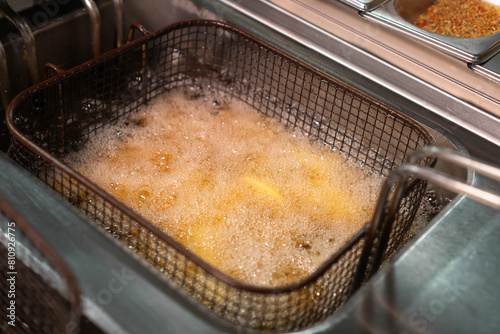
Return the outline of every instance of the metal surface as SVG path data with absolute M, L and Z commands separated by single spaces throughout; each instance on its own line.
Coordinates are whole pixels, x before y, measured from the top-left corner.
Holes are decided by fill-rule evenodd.
M 500 286 L 498 280 L 500 273 L 498 262 L 500 255 L 500 212 L 464 197 L 449 207 L 437 217 L 434 223 L 426 228 L 416 242 L 406 249 L 394 263 L 385 267 L 368 283 L 334 316 L 317 329 L 319 333 L 409 333 L 496 333 L 500 332 L 500 320 L 497 315 L 500 304 Z M 480 176 L 475 184 L 499 193 L 500 185 Z
M 32 85 L 38 83 L 40 80 L 37 51 L 35 39 L 31 29 L 28 25 L 26 21 L 16 12 L 11 8 L 7 0 L 0 0 L 0 13 L 4 15 L 18 30 L 22 37 L 24 45 L 24 55 L 28 64 L 29 71 Z
M 344 302 L 351 292 L 350 285 L 357 270 L 363 274 L 365 267 L 356 265 L 364 235 L 361 231 L 310 276 L 292 285 L 274 288 L 252 286 L 238 282 L 213 268 L 116 200 L 52 157 L 63 157 L 68 150 L 77 150 L 98 127 L 96 121 L 110 123 L 120 115 L 131 113 L 153 97 L 176 87 L 213 87 L 212 93 L 230 92 L 231 96 L 247 103 L 259 111 L 297 129 L 362 163 L 374 173 L 384 175 L 403 162 L 406 156 L 418 147 L 435 143 L 426 130 L 408 118 L 341 83 L 315 72 L 312 68 L 236 29 L 221 23 L 206 21 L 193 21 L 176 25 L 140 38 L 122 48 L 72 70 L 18 96 L 11 105 L 8 122 L 15 139 L 12 153 L 23 165 L 41 178 L 159 270 L 219 315 L 244 326 L 274 330 L 291 330 L 307 326 L 331 313 Z M 397 250 L 408 231 L 426 186 L 418 181 L 409 190 L 397 211 L 402 212 L 391 232 L 390 251 Z M 138 76 L 147 77 L 147 86 L 143 86 L 145 80 L 137 80 Z M 164 50 L 179 50 L 173 55 Z
M 88 12 L 81 1 L 45 1 L 19 14 L 28 21 L 36 41 L 38 60 L 38 66 L 41 71 L 47 62 L 53 63 L 66 70 L 92 58 L 93 52 L 91 45 L 91 26 Z M 7 23 L 5 19 L 0 19 L 0 38 L 4 45 L 9 65 L 9 71 L 12 93 L 12 97 L 31 85 L 30 76 L 27 70 L 26 61 L 23 57 L 24 47 L 21 35 Z M 111 0 L 95 1 L 98 6 L 101 19 L 101 51 L 108 51 L 116 47 L 116 26 L 114 18 L 116 13 Z
M 94 57 L 97 57 L 101 52 L 101 18 L 100 14 L 99 9 L 96 4 L 93 0 L 82 0 L 82 1 L 86 8 L 89 14 L 91 25 L 90 24 L 91 46 L 92 52 Z
M 417 1 L 409 0 L 391 0 L 372 11 L 362 13 L 363 16 L 394 28 L 399 32 L 413 38 L 426 43 L 435 48 L 468 62 L 475 63 L 480 63 L 486 61 L 497 52 L 500 46 L 500 33 L 478 38 L 463 38 L 451 37 L 428 32 L 415 26 L 411 23 L 418 15 L 432 3 L 432 0 Z
M 10 80 L 8 76 L 8 72 L 7 61 L 6 57 L 5 50 L 2 43 L 0 41 L 0 116 L 0 136 L 0 151 L 6 151 L 9 146 L 10 138 L 6 124 L 3 116 L 10 100 Z
M 62 68 L 70 68 L 92 58 L 90 26 L 89 14 L 80 1 L 50 2 L 45 1 L 19 14 L 28 21 L 36 39 L 38 58 L 38 65 L 41 70 L 47 62 L 53 63 Z M 31 78 L 24 58 L 24 45 L 22 37 L 10 24 L 6 19 L 0 19 L 0 38 L 5 48 L 6 58 L 8 62 L 11 87 L 11 98 L 31 85 Z M 110 0 L 97 1 L 102 19 L 102 29 L 101 34 L 102 50 L 106 51 L 115 47 L 117 34 L 115 31 L 116 27 L 114 19 L 116 12 Z M 6 151 L 9 145 L 10 137 L 5 126 L 0 126 L 0 150 Z
M 122 0 L 113 0 L 113 6 L 115 13 L 114 20 L 115 18 L 116 32 L 116 47 L 120 47 L 122 45 L 123 41 L 123 31 L 124 27 L 123 22 L 124 22 L 123 15 L 123 4 Z
M 8 74 L 7 60 L 6 57 L 5 50 L 2 43 L 0 41 L 0 97 L 1 101 L 0 106 L 0 111 L 6 110 L 7 106 L 10 101 L 10 80 Z
M 446 130 L 454 135 L 467 138 L 466 144 L 471 146 L 480 158 L 491 159 L 490 148 L 500 146 L 500 113 L 497 84 L 469 70 L 465 64 L 452 57 L 400 36 L 360 17 L 356 10 L 335 4 L 316 0 L 304 1 L 295 0 L 251 1 L 200 1 L 195 2 L 218 13 L 230 22 L 242 27 L 273 43 L 322 70 L 344 80 L 353 86 L 408 114 L 422 122 L 440 131 Z M 481 138 L 490 141 L 491 145 L 483 142 Z M 337 66 L 331 66 L 332 60 Z
M 379 229 L 387 230 L 378 234 L 382 236 L 375 247 L 380 248 L 374 252 L 373 266 L 370 269 L 369 278 L 375 274 L 383 260 L 383 253 L 389 240 L 387 236 L 389 231 L 392 229 L 391 225 L 397 215 L 397 206 L 403 197 L 405 189 L 410 181 L 414 182 L 415 179 L 421 179 L 458 194 L 464 194 L 480 203 L 485 204 L 495 209 L 500 210 L 500 196 L 490 191 L 481 189 L 475 186 L 470 185 L 446 173 L 430 168 L 418 165 L 422 158 L 436 158 L 441 161 L 449 162 L 453 165 L 468 169 L 496 181 L 500 181 L 500 169 L 472 158 L 467 157 L 454 151 L 435 147 L 423 147 L 413 152 L 406 163 L 391 172 L 384 184 L 377 206 L 375 222 L 370 228 L 374 230 Z M 377 235 L 373 231 L 371 235 Z
M 492 80 L 497 82 L 500 86 L 500 54 L 497 54 L 488 61 L 482 64 L 470 64 L 469 67 L 474 71 Z
M 89 14 L 82 1 L 38 1 L 36 5 L 32 7 L 34 1 L 22 0 L 15 1 L 11 4 L 14 9 L 24 11 L 19 13 L 28 23 L 31 28 L 36 41 L 38 57 L 38 66 L 40 71 L 48 61 L 64 69 L 69 69 L 92 58 L 93 54 L 91 43 L 91 28 Z M 123 1 L 123 28 L 127 29 L 133 22 L 143 22 L 149 30 L 156 30 L 181 20 L 209 17 L 215 18 L 213 14 L 206 10 L 197 7 L 187 0 L 177 0 L 175 4 L 168 0 Z M 0 40 L 4 46 L 9 66 L 9 72 L 11 84 L 11 98 L 31 85 L 31 76 L 27 70 L 22 35 L 5 19 L 0 16 Z M 101 19 L 101 51 L 106 52 L 116 47 L 118 33 L 117 29 L 119 12 L 115 9 L 119 7 L 120 0 L 93 0 L 98 7 Z
M 17 12 L 19 12 L 23 10 L 33 6 L 37 1 L 38 0 L 17 0 L 13 1 L 11 0 L 11 2 L 9 3 L 13 10 L 14 10 Z M 0 14 L 0 19 L 2 16 L 2 14 Z
M 350 6 L 359 10 L 368 11 L 373 9 L 380 5 L 382 3 L 386 1 L 387 0 L 338 0 L 349 5 Z M 337 0 L 333 0 L 331 1 L 335 1 Z
M 432 157 L 449 162 L 456 166 L 466 168 L 489 178 L 495 181 L 500 181 L 500 169 L 494 166 L 469 157 L 464 154 L 458 154 L 455 152 L 436 147 L 426 147 L 414 151 L 408 160 L 409 164 L 417 165 L 418 161 L 424 158 Z M 484 197 L 478 193 L 473 195 L 474 191 L 469 188 L 465 187 L 461 189 L 461 185 L 453 185 L 454 189 L 449 189 L 458 193 L 464 193 L 472 196 L 478 202 L 484 201 L 484 203 L 498 209 L 499 201 L 492 199 L 496 197 L 489 198 L 488 196 Z M 446 187 L 447 185 L 442 186 Z
M 4 260 L 1 265 L 3 284 L 9 285 L 3 291 L 1 298 L 2 309 L 7 310 L 9 315 L 8 320 L 1 321 L 0 328 L 3 332 L 16 333 L 30 333 L 34 331 L 38 333 L 59 333 L 63 332 L 78 333 L 80 328 L 81 318 L 81 309 L 79 288 L 74 276 L 64 261 L 14 208 L 0 194 L 0 249 L 2 253 L 9 256 L 9 261 Z M 56 274 L 60 280 L 55 279 Z

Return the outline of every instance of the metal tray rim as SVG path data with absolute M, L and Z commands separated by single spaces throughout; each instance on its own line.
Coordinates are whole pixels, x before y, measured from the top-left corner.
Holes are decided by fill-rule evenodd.
M 500 50 L 500 32 L 489 36 L 474 38 L 464 38 L 444 36 L 426 31 L 415 26 L 407 21 L 399 15 L 395 7 L 396 0 L 390 0 L 372 11 L 360 12 L 361 16 L 396 30 L 400 33 L 422 42 L 464 61 L 476 64 L 487 61 Z

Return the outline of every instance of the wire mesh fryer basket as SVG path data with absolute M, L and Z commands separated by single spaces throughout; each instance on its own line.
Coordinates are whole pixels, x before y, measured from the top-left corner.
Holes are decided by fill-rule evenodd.
M 418 124 L 390 108 L 239 30 L 226 24 L 212 21 L 191 21 L 178 24 L 150 34 L 43 83 L 19 95 L 9 108 L 8 125 L 13 135 L 12 156 L 114 236 L 207 307 L 227 320 L 246 327 L 277 331 L 289 331 L 306 327 L 331 314 L 344 303 L 351 293 L 366 235 L 364 228 L 308 278 L 291 286 L 274 288 L 250 286 L 236 281 L 211 267 L 154 226 L 62 163 L 59 159 L 69 152 L 80 149 L 92 134 L 99 132 L 103 126 L 133 113 L 157 95 L 175 88 L 188 87 L 192 90 L 207 88 L 247 103 L 260 112 L 343 153 L 346 158 L 361 162 L 376 173 L 386 176 L 394 168 L 402 164 L 406 156 L 418 147 L 435 144 L 432 137 Z M 392 229 L 386 254 L 391 254 L 399 248 L 417 210 L 425 188 L 425 182 L 414 182 L 402 202 Z
M 80 333 L 81 308 L 78 284 L 70 270 L 60 257 L 4 198 L 0 195 L 0 251 L 7 259 L 1 261 L 2 282 L 4 286 L 0 300 L 1 308 L 7 312 L 7 317 L 0 325 L 0 332 L 5 333 Z

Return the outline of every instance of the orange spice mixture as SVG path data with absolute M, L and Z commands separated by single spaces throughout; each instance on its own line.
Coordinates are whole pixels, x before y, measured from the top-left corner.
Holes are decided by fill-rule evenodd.
M 427 31 L 447 36 L 469 38 L 482 37 L 494 34 L 500 31 L 500 7 L 495 6 L 480 0 L 436 0 L 433 4 L 420 15 L 415 22 L 414 25 Z

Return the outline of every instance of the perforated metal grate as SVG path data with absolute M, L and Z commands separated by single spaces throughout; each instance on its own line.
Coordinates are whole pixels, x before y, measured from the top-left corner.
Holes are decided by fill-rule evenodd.
M 148 222 L 57 160 L 69 152 L 80 148 L 90 135 L 99 131 L 104 125 L 131 114 L 154 97 L 175 88 L 184 87 L 194 94 L 208 88 L 245 102 L 261 112 L 292 128 L 301 130 L 311 138 L 341 152 L 346 158 L 362 162 L 374 172 L 386 176 L 395 167 L 401 164 L 409 153 L 421 146 L 435 144 L 428 133 L 416 123 L 375 100 L 323 74 L 243 32 L 226 24 L 208 21 L 192 21 L 179 24 L 148 35 L 37 86 L 17 98 L 11 107 L 9 120 L 15 139 L 11 154 L 26 167 L 86 213 L 92 219 L 214 312 L 231 321 L 246 327 L 278 331 L 298 330 L 332 314 L 350 295 L 357 270 L 360 256 L 366 237 L 365 228 L 307 279 L 292 286 L 277 288 L 254 287 L 239 283 L 212 268 Z M 408 192 L 391 235 L 389 254 L 398 248 L 411 223 L 426 186 L 418 181 Z

